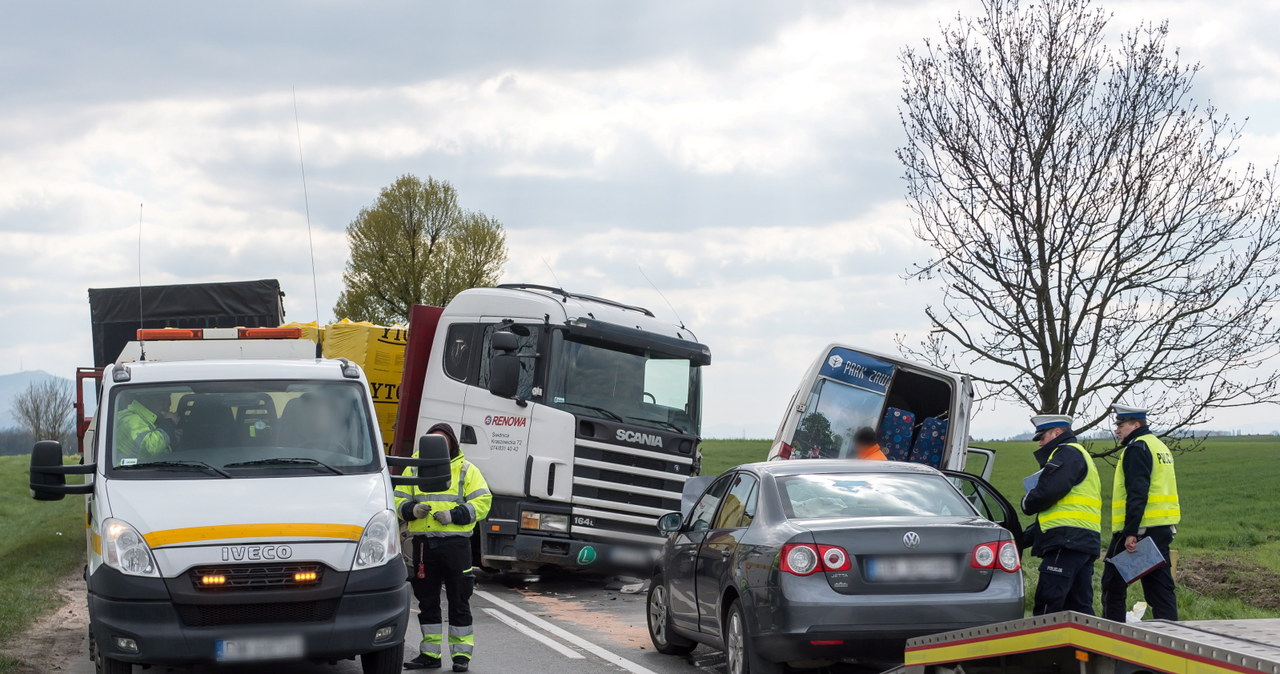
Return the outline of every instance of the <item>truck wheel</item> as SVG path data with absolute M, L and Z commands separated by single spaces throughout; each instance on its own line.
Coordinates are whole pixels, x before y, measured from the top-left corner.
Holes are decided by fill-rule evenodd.
M 764 660 L 756 653 L 754 640 L 747 632 L 745 619 L 740 600 L 734 599 L 725 617 L 722 633 L 726 658 L 726 669 L 729 674 L 780 674 L 784 670 L 781 665 Z
M 402 668 L 403 645 L 399 645 L 382 650 L 366 653 L 360 656 L 361 665 L 363 674 L 398 674 Z
M 660 653 L 668 655 L 686 655 L 696 648 L 695 643 L 680 636 L 672 630 L 669 605 L 670 595 L 661 576 L 652 577 L 647 599 L 646 612 L 649 634 L 655 649 Z

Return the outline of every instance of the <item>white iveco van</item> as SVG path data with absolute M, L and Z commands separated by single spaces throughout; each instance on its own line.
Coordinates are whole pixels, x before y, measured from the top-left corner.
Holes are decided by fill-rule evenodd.
M 100 672 L 129 672 L 133 664 L 166 665 L 282 660 L 318 661 L 360 657 L 365 672 L 399 672 L 409 599 L 391 485 L 418 479 L 391 477 L 382 450 L 367 383 L 359 368 L 344 361 L 315 359 L 315 343 L 294 339 L 235 339 L 235 335 L 275 336 L 271 330 L 230 330 L 232 339 L 210 340 L 225 331 L 140 331 L 139 339 L 160 340 L 130 343 L 117 363 L 104 369 L 94 436 L 86 444 L 85 465 L 62 467 L 59 443 L 39 442 L 32 456 L 32 496 L 45 501 L 71 494 L 86 494 L 85 523 L 88 541 L 87 585 L 91 652 Z M 64 473 L 85 473 L 85 485 L 65 485 Z

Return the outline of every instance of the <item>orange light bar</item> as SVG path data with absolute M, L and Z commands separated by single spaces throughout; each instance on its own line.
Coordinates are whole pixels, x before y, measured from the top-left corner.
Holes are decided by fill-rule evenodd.
M 137 340 L 142 341 L 185 340 L 190 340 L 203 339 L 203 329 L 182 329 L 164 328 L 162 329 L 141 329 L 137 330 Z
M 302 339 L 302 329 L 296 328 L 238 328 L 238 337 L 241 339 Z
M 226 577 L 222 575 L 206 575 L 201 577 L 201 584 L 204 586 L 219 586 L 226 583 Z
M 294 573 L 294 581 L 298 583 L 307 583 L 316 582 L 318 579 L 318 573 L 315 571 L 302 571 Z

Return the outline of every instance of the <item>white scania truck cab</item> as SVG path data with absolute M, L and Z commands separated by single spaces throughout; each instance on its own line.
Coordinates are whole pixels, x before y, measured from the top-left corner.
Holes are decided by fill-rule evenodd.
M 91 654 L 100 672 L 129 672 L 133 665 L 171 665 L 279 660 L 335 660 L 360 656 L 365 673 L 399 672 L 410 597 L 392 498 L 393 481 L 381 445 L 367 383 L 359 368 L 345 361 L 316 359 L 314 342 L 297 339 L 297 330 L 145 330 L 105 372 L 83 465 L 62 466 L 62 448 L 55 442 L 38 443 L 32 455 L 31 490 L 37 500 L 57 500 L 68 494 L 84 494 L 88 562 L 86 570 Z M 395 484 L 439 484 L 423 478 L 395 477 Z M 85 474 L 84 484 L 66 484 L 64 474 Z M 423 461 L 399 460 L 404 465 L 425 466 Z
M 401 410 L 401 424 L 410 416 L 419 430 L 444 421 L 456 428 L 464 454 L 485 475 L 494 497 L 490 516 L 479 528 L 479 557 L 484 566 L 505 571 L 530 572 L 546 566 L 575 570 L 647 570 L 662 539 L 654 534 L 657 517 L 679 507 L 684 482 L 698 470 L 702 368 L 710 363 L 711 353 L 687 328 L 658 320 L 648 309 L 542 286 L 508 285 L 463 291 L 444 308 L 411 320 L 406 370 L 424 379 L 419 408 Z M 432 344 L 416 343 L 427 335 L 433 335 Z

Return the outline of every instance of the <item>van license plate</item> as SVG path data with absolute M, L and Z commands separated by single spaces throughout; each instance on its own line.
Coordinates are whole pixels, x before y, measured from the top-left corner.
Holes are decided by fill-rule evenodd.
M 904 581 L 945 581 L 954 579 L 956 574 L 956 563 L 954 559 L 944 556 L 922 556 L 918 557 L 880 557 L 867 560 L 866 567 L 867 578 L 871 581 L 893 582 Z
M 221 640 L 215 641 L 216 660 L 220 662 L 233 662 L 273 660 L 299 658 L 304 655 L 304 639 L 300 634 L 291 636 L 265 637 Z

